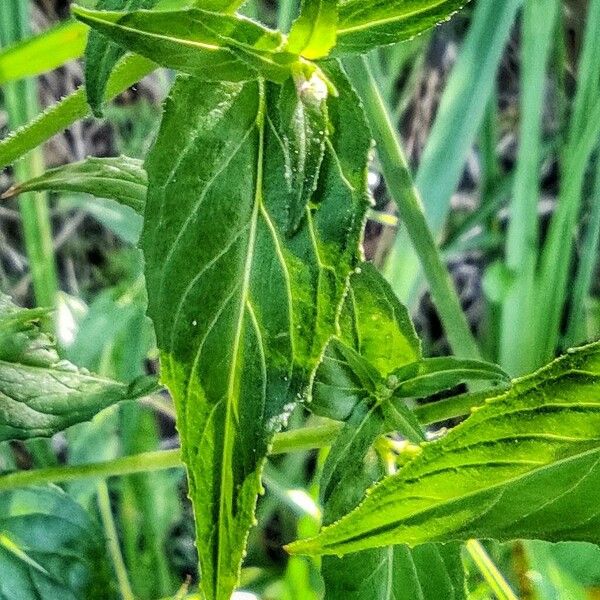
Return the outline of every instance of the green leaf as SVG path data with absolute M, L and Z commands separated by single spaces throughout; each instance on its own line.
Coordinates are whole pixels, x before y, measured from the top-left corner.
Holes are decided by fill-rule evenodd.
M 294 79 L 290 78 L 282 87 L 279 104 L 281 138 L 286 150 L 286 178 L 290 197 L 286 203 L 289 207 L 289 224 L 288 233 L 293 233 L 298 227 L 306 212 L 307 207 L 316 189 L 326 146 L 328 125 L 327 102 L 328 90 L 324 82 L 319 76 L 318 72 L 314 72 L 309 80 L 299 73 Z
M 328 56 L 336 44 L 338 15 L 337 0 L 303 0 L 300 16 L 293 24 L 289 36 L 288 48 L 290 52 L 300 54 L 306 58 L 313 60 Z
M 461 359 L 454 357 L 443 357 L 439 358 L 425 359 L 396 370 L 391 377 L 396 378 L 398 383 L 389 387 L 393 387 L 395 397 L 413 397 L 418 398 L 432 395 L 470 381 L 490 381 L 498 383 L 510 383 L 510 377 L 498 366 L 481 361 L 465 359 Z
M 12 132 L 4 139 L 0 141 L 0 169 L 12 163 L 55 135 L 67 128 L 79 119 L 86 117 L 91 112 L 86 102 L 84 89 L 80 87 L 78 90 L 67 96 L 40 114 L 28 124 Z M 156 64 L 139 56 L 126 56 L 117 66 L 111 74 L 105 95 L 105 99 L 111 99 L 144 77 L 156 68 Z
M 82 507 L 57 487 L 33 487 L 0 494 L 0 596 L 4 598 L 51 600 L 111 599 L 117 596 L 111 584 L 111 574 L 105 558 L 106 550 L 102 532 L 86 513 Z
M 22 42 L 6 47 L 0 51 L 0 85 L 27 77 L 32 77 L 54 69 L 70 60 L 80 57 L 83 52 L 87 40 L 88 28 L 84 25 L 70 19 Z
M 147 191 L 147 178 L 142 161 L 123 156 L 111 158 L 100 158 L 90 157 L 80 162 L 72 163 L 46 171 L 43 175 L 15 185 L 2 195 L 0 199 L 10 198 L 22 193 L 33 191 L 54 191 L 87 193 L 99 198 L 113 199 L 143 215 Z
M 76 17 L 122 46 L 165 66 L 194 75 L 206 81 L 230 81 L 235 82 L 251 80 L 260 75 L 272 80 L 282 82 L 290 76 L 292 67 L 298 63 L 298 57 L 286 51 L 284 37 L 278 32 L 268 29 L 246 17 L 211 12 L 201 9 L 193 9 L 170 11 L 143 11 L 126 12 L 89 10 L 77 5 L 72 5 L 72 11 Z
M 454 599 L 464 598 L 464 573 L 460 556 L 460 544 L 427 544 L 411 550 L 406 546 L 390 546 L 386 548 L 367 550 L 340 558 L 328 556 L 323 558 L 322 569 L 326 592 L 324 600 L 413 600 L 418 597 L 423 600 Z M 373 449 L 373 442 L 389 429 L 379 410 L 361 403 L 357 406 L 331 450 L 325 463 L 321 488 L 325 525 L 332 523 L 357 506 L 366 489 L 385 475 L 381 459 Z
M 162 377 L 175 398 L 183 457 L 188 469 L 190 495 L 194 503 L 203 592 L 208 599 L 228 600 L 237 582 L 248 531 L 253 522 L 261 471 L 273 435 L 283 424 L 291 408 L 302 397 L 306 383 L 332 333 L 350 272 L 356 267 L 363 222 L 368 203 L 366 169 L 370 140 L 357 98 L 341 73 L 328 70 L 341 94 L 328 100 L 330 134 L 321 168 L 319 184 L 298 230 L 288 235 L 289 212 L 286 176 L 287 150 L 279 135 L 278 87 L 261 82 L 208 84 L 190 77 L 180 77 L 169 98 L 158 139 L 146 163 L 149 191 L 142 245 L 145 256 L 150 318 L 154 320 L 161 357 Z
M 467 0 L 338 0 L 339 18 L 335 53 L 364 53 L 375 47 L 399 42 L 410 39 L 423 32 L 448 19 L 469 1 Z
M 89 105 L 96 116 L 102 116 L 102 109 L 107 85 L 114 68 L 127 51 L 98 32 L 92 31 L 90 35 L 85 54 L 86 58 L 85 65 L 86 92 Z M 150 9 L 155 7 L 163 10 L 178 9 L 199 4 L 203 9 L 218 12 L 232 12 L 241 4 L 241 0 L 100 0 L 94 8 L 105 10 L 123 10 Z
M 406 543 L 412 546 L 431 541 L 466 540 L 472 538 L 491 538 L 499 540 L 529 539 L 600 542 L 599 512 L 596 498 L 600 479 L 600 436 L 600 344 L 594 344 L 571 352 L 534 374 L 516 381 L 509 391 L 492 396 L 463 423 L 439 440 L 423 445 L 422 452 L 395 475 L 386 479 L 371 490 L 358 508 L 331 526 L 324 528 L 318 537 L 292 544 L 291 552 L 317 554 L 338 554 L 396 543 Z
M 107 84 L 112 71 L 121 58 L 125 55 L 126 50 L 117 44 L 108 40 L 105 36 L 98 32 L 91 30 L 85 52 L 85 77 L 87 101 L 95 116 L 102 117 L 102 108 Z M 123 9 L 132 10 L 153 8 L 159 0 L 98 0 L 95 8 L 105 10 L 118 10 Z
M 374 266 L 363 262 L 352 277 L 349 292 L 340 319 L 340 325 L 343 341 L 354 348 L 373 365 L 385 377 L 403 365 L 417 361 L 422 357 L 421 344 L 407 310 L 399 301 L 390 286 Z
M 421 347 L 408 313 L 393 293 L 389 285 L 371 264 L 362 263 L 350 279 L 350 286 L 339 318 L 340 336 L 331 341 L 315 374 L 311 390 L 309 408 L 318 415 L 337 420 L 346 421 L 358 402 L 371 395 L 378 403 L 383 390 L 389 399 L 391 393 L 386 382 L 387 376 L 404 364 L 413 364 L 421 358 Z M 414 422 L 418 431 L 419 426 Z
M 127 385 L 93 375 L 84 370 L 79 370 L 69 362 L 59 359 L 53 340 L 41 331 L 38 323 L 48 312 L 41 309 L 27 310 L 16 307 L 6 295 L 0 295 L 0 441 L 50 436 L 74 424 L 89 420 L 98 412 L 120 401 L 131 400 L 144 396 L 156 389 L 155 379 L 143 377 Z

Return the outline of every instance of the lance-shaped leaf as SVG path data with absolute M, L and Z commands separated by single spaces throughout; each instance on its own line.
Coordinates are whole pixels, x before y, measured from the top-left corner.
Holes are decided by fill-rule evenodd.
M 53 191 L 86 193 L 101 198 L 113 199 L 143 215 L 147 191 L 147 178 L 142 161 L 123 156 L 111 158 L 100 158 L 90 157 L 80 162 L 69 164 L 49 170 L 40 176 L 14 186 L 1 195 L 0 199 L 7 199 L 26 192 L 35 191 Z
M 358 102 L 349 84 L 338 74 L 334 77 L 341 96 L 328 98 L 329 131 L 318 187 L 295 234 L 288 235 L 289 206 L 286 176 L 287 150 L 281 139 L 278 106 L 280 87 L 262 82 L 208 84 L 192 78 L 180 77 L 168 101 L 160 133 L 146 163 L 150 183 L 142 245 L 145 256 L 150 316 L 155 324 L 161 357 L 162 377 L 174 396 L 184 461 L 188 470 L 190 496 L 194 503 L 203 592 L 207 599 L 228 600 L 237 581 L 248 531 L 253 522 L 262 466 L 273 435 L 282 425 L 288 412 L 300 398 L 330 336 L 335 330 L 335 319 L 345 291 L 348 275 L 356 266 L 364 216 L 367 207 L 366 166 L 370 141 Z
M 423 445 L 422 453 L 394 475 L 375 486 L 356 509 L 323 531 L 318 537 L 292 544 L 291 552 L 322 554 L 350 552 L 397 543 L 416 545 L 431 541 L 465 540 L 470 538 L 517 539 L 540 539 L 548 541 L 579 541 L 600 542 L 600 511 L 597 500 L 600 475 L 600 344 L 595 344 L 571 352 L 534 374 L 516 381 L 510 390 L 492 397 L 463 423 L 437 441 Z
M 102 106 L 108 81 L 115 66 L 125 54 L 126 50 L 121 46 L 111 41 L 99 32 L 91 31 L 85 53 L 85 68 L 86 90 L 88 102 L 95 116 L 102 116 Z M 155 8 L 165 10 L 192 7 L 197 5 L 206 10 L 217 12 L 234 12 L 244 0 L 99 0 L 94 7 L 100 10 L 124 10 L 131 11 L 139 9 L 150 9 Z
M 92 375 L 85 370 L 79 370 L 69 362 L 60 360 L 53 341 L 39 329 L 38 321 L 48 315 L 45 311 L 38 309 L 30 310 L 17 308 L 7 296 L 0 295 L 0 441 L 15 439 L 23 440 L 35 437 L 50 436 L 74 424 L 89 420 L 98 412 L 120 401 L 133 400 L 148 394 L 156 389 L 156 381 L 151 378 L 142 378 L 129 385 Z
M 292 52 L 299 54 L 311 60 L 326 57 L 336 44 L 338 16 L 337 0 L 303 0 L 300 14 L 298 18 L 293 24 L 289 36 L 288 49 Z
M 102 531 L 81 506 L 56 486 L 36 487 L 0 493 L 0 597 L 47 600 L 115 599 L 117 594 L 111 583 L 112 575 L 106 556 L 106 548 Z
M 74 4 L 71 9 L 76 17 L 120 45 L 165 66 L 194 75 L 206 81 L 246 81 L 262 76 L 274 81 L 282 82 L 290 76 L 292 67 L 298 63 L 298 57 L 286 51 L 284 37 L 278 32 L 269 29 L 243 16 L 211 12 L 203 9 L 189 9 L 170 11 L 147 11 L 143 10 L 130 12 L 89 10 Z
M 410 39 L 442 22 L 447 20 L 457 11 L 469 1 L 467 0 L 338 0 L 338 10 L 339 18 L 335 53 L 364 53 L 375 47 Z

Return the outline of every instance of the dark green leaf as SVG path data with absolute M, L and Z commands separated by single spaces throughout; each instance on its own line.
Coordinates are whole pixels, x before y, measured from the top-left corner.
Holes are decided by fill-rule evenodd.
M 594 344 L 571 352 L 534 374 L 516 381 L 509 391 L 493 395 L 463 423 L 439 440 L 423 445 L 422 452 L 402 469 L 373 488 L 359 507 L 313 539 L 296 542 L 291 551 L 319 554 L 344 553 L 396 543 L 415 545 L 431 541 L 466 540 L 470 538 L 529 539 L 600 542 L 600 514 L 596 499 L 600 481 L 600 367 L 600 344 Z
M 100 158 L 90 157 L 80 162 L 68 164 L 48 171 L 38 177 L 14 186 L 1 196 L 2 199 L 12 197 L 22 193 L 33 191 L 54 191 L 87 193 L 99 198 L 113 199 L 143 215 L 145 205 L 147 189 L 147 178 L 142 161 L 122 156 L 113 158 Z
M 289 36 L 288 48 L 292 52 L 303 56 L 311 60 L 326 57 L 336 44 L 338 15 L 337 0 L 303 0 L 300 16 L 293 24 Z
M 312 386 L 310 407 L 313 412 L 329 418 L 345 421 L 350 415 L 359 401 L 371 395 L 376 403 L 382 400 L 382 391 L 388 398 L 392 395 L 387 383 L 387 376 L 404 364 L 413 364 L 421 358 L 421 347 L 408 313 L 393 293 L 389 285 L 371 264 L 363 263 L 351 277 L 349 289 L 339 318 L 340 338 L 331 341 L 317 370 Z
M 155 324 L 161 356 L 162 377 L 175 398 L 184 459 L 188 468 L 190 495 L 194 502 L 203 591 L 207 599 L 228 600 L 237 581 L 248 530 L 252 524 L 263 462 L 273 435 L 283 425 L 287 413 L 303 395 L 305 383 L 335 328 L 335 319 L 346 288 L 348 275 L 356 266 L 364 216 L 367 207 L 366 168 L 370 140 L 357 99 L 346 80 L 334 73 L 341 96 L 327 100 L 331 134 L 322 164 L 319 184 L 297 232 L 288 236 L 289 213 L 285 169 L 290 160 L 279 135 L 278 87 L 261 82 L 209 84 L 181 76 L 168 101 L 159 137 L 146 163 L 149 179 L 149 192 L 142 246 L 145 254 L 150 316 Z
M 18 309 L 7 296 L 0 295 L 0 440 L 23 439 L 52 435 L 76 423 L 89 420 L 98 412 L 120 401 L 137 399 L 156 389 L 156 382 L 151 378 L 143 378 L 127 385 L 93 375 L 84 370 L 79 370 L 69 362 L 60 360 L 53 341 L 39 329 L 38 321 L 45 316 L 45 311 Z
M 94 114 L 98 117 L 102 116 L 102 109 L 107 82 L 116 64 L 125 55 L 125 50 L 117 44 L 108 40 L 105 36 L 98 32 L 90 31 L 85 54 L 85 76 L 87 100 Z M 159 0 L 98 0 L 96 8 L 104 10 L 119 10 L 123 9 L 134 10 L 141 8 L 153 8 Z
M 95 600 L 116 598 L 116 594 L 111 584 L 111 574 L 105 557 L 106 549 L 102 531 L 91 520 L 83 508 L 57 487 L 33 487 L 25 489 L 0 493 L 0 597 L 9 599 L 38 600 Z
M 346 53 L 350 52 L 363 53 L 375 47 L 410 39 L 442 22 L 447 20 L 458 10 L 468 2 L 468 0 L 338 0 L 339 17 L 336 53 Z
M 72 11 L 76 17 L 123 47 L 142 55 L 162 65 L 188 73 L 207 81 L 246 81 L 255 79 L 260 75 L 272 80 L 282 82 L 290 76 L 292 68 L 298 61 L 298 57 L 286 51 L 284 37 L 278 32 L 270 30 L 251 20 L 242 16 L 210 12 L 202 9 L 191 9 L 171 11 L 143 11 L 125 12 L 89 10 L 77 5 L 72 5 Z

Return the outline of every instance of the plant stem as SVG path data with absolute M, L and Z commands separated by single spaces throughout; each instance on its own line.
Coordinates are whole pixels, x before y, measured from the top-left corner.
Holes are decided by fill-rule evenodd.
M 50 220 L 46 195 L 40 193 L 23 194 L 19 206 L 23 224 L 25 244 L 29 262 L 37 306 L 54 307 L 58 286 L 57 281 Z M 10 126 L 15 129 L 27 123 L 38 113 L 37 88 L 35 78 L 5 84 L 3 89 Z M 29 3 L 21 0 L 6 0 L 0 4 L 0 39 L 3 46 L 21 41 L 29 36 Z M 16 180 L 27 180 L 44 172 L 44 163 L 42 149 L 37 147 L 26 159 L 14 166 Z
M 495 86 L 495 75 L 522 0 L 504 0 L 503 2 L 485 1 L 477 3 L 474 8 L 470 26 L 440 103 L 436 118 L 420 161 L 415 183 L 425 204 L 425 213 L 435 239 L 439 241 L 450 207 L 450 200 L 458 185 L 474 141 L 480 128 L 489 100 Z M 415 291 L 420 280 L 419 263 L 405 233 L 401 232 L 396 238 L 394 248 L 386 262 L 385 271 L 400 299 L 412 306 L 415 300 Z
M 100 481 L 97 486 L 98 507 L 106 536 L 106 542 L 109 553 L 111 557 L 117 578 L 120 593 L 123 600 L 135 600 L 119 544 L 118 536 L 110 504 L 109 494 L 107 485 L 105 481 Z
M 344 63 L 352 82 L 363 102 L 369 124 L 378 148 L 378 154 L 389 192 L 396 203 L 402 220 L 423 267 L 431 292 L 449 341 L 455 353 L 465 358 L 480 358 L 480 351 L 462 310 L 458 296 L 440 254 L 432 234 L 428 226 L 421 201 L 412 179 L 404 153 L 390 119 L 385 105 L 367 62 L 364 57 L 348 57 Z
M 88 464 L 63 466 L 13 472 L 0 476 L 0 491 L 29 486 L 51 483 L 63 483 L 86 478 L 103 478 L 183 467 L 180 449 L 146 452 L 108 461 Z M 270 455 L 276 455 L 328 447 L 333 443 L 343 427 L 343 423 L 333 421 L 325 425 L 297 429 L 277 434 L 274 438 Z M 435 423 L 468 414 L 473 407 L 480 404 L 486 392 L 477 392 L 470 394 L 466 394 L 435 403 L 419 407 L 414 411 L 421 424 Z
M 175 450 L 147 452 L 119 458 L 109 461 L 87 464 L 52 467 L 41 469 L 18 471 L 0 476 L 0 491 L 22 487 L 52 483 L 63 483 L 78 480 L 84 478 L 103 478 L 183 467 L 180 450 Z M 321 448 L 330 445 L 335 439 L 342 427 L 341 423 L 333 422 L 330 424 L 318 427 L 298 429 L 276 435 L 271 451 L 271 455 Z
M 467 551 L 473 560 L 479 570 L 494 593 L 498 600 L 518 600 L 518 598 L 489 556 L 485 549 L 478 540 L 469 540 L 465 546 Z

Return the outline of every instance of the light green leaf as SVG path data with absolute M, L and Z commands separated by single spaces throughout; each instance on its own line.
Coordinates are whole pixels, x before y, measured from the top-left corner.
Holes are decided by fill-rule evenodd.
M 84 370 L 79 370 L 69 362 L 60 360 L 53 341 L 39 329 L 38 321 L 46 315 L 46 311 L 39 309 L 29 310 L 17 308 L 6 295 L 0 295 L 0 441 L 50 436 L 74 424 L 89 420 L 98 412 L 120 401 L 133 400 L 152 392 L 157 387 L 154 379 L 145 377 L 127 385 L 93 375 Z
M 208 84 L 190 77 L 180 77 L 167 103 L 159 137 L 146 163 L 149 180 L 149 191 L 142 245 L 145 256 L 150 315 L 154 322 L 161 356 L 162 378 L 175 398 L 184 461 L 188 469 L 190 495 L 194 503 L 203 592 L 207 599 L 228 600 L 237 582 L 248 531 L 252 524 L 262 468 L 273 434 L 280 429 L 293 405 L 302 398 L 307 380 L 335 327 L 335 318 L 343 298 L 349 273 L 356 267 L 364 217 L 367 207 L 366 168 L 370 139 L 357 98 L 341 73 L 332 73 L 341 94 L 328 100 L 329 134 L 319 184 L 298 230 L 288 235 L 289 212 L 286 176 L 287 150 L 280 137 L 278 102 L 281 88 L 261 82 Z
M 290 78 L 282 87 L 279 102 L 280 124 L 280 134 L 286 150 L 286 179 L 288 184 L 289 198 L 286 203 L 289 207 L 289 233 L 293 233 L 298 227 L 306 212 L 307 207 L 317 187 L 321 166 L 325 152 L 328 125 L 327 104 L 328 91 L 326 84 L 319 76 L 318 72 L 314 72 L 309 80 L 299 73 L 294 79 Z
M 127 12 L 89 10 L 77 5 L 72 5 L 72 11 L 76 17 L 122 46 L 165 66 L 194 75 L 206 81 L 245 81 L 254 79 L 261 75 L 271 80 L 282 82 L 290 76 L 292 67 L 298 63 L 298 57 L 286 51 L 284 37 L 278 32 L 269 29 L 243 16 L 210 12 L 202 9 L 192 9 L 169 11 L 141 11 Z
M 147 178 L 142 161 L 123 156 L 111 158 L 100 158 L 90 157 L 80 162 L 72 163 L 46 171 L 43 175 L 22 183 L 15 185 L 2 195 L 0 199 L 10 198 L 22 193 L 33 191 L 54 191 L 87 193 L 99 198 L 113 199 L 143 215 L 145 205 L 147 189 Z
M 106 550 L 102 532 L 90 518 L 82 507 L 57 487 L 35 487 L 0 493 L 0 597 L 7 598 L 50 600 L 80 600 L 84 598 L 91 600 L 108 600 L 118 597 L 111 583 L 110 568 L 106 560 Z
M 339 21 L 338 25 L 336 53 L 364 53 L 375 47 L 399 42 L 410 39 L 442 22 L 447 20 L 457 11 L 469 1 L 467 0 L 338 0 Z
M 80 87 L 74 92 L 47 109 L 26 125 L 12 132 L 4 139 L 0 140 L 0 169 L 12 163 L 55 135 L 67 128 L 79 119 L 86 117 L 91 112 L 86 102 L 84 89 Z M 149 60 L 139 56 L 132 55 L 124 58 L 115 68 L 110 77 L 106 92 L 105 99 L 111 99 L 135 83 L 154 70 L 157 66 Z
M 303 0 L 300 16 L 293 24 L 290 32 L 288 46 L 289 51 L 313 60 L 326 57 L 336 44 L 338 15 L 337 0 Z
M 80 57 L 83 52 L 87 39 L 88 29 L 85 25 L 71 20 L 55 26 L 22 42 L 7 47 L 0 51 L 0 85 L 27 77 L 32 77 L 54 69 L 70 60 Z
M 493 395 L 463 423 L 439 440 L 423 445 L 422 452 L 402 469 L 373 488 L 358 508 L 331 526 L 324 529 L 318 537 L 292 544 L 291 552 L 316 554 L 345 553 L 397 543 L 405 543 L 412 546 L 431 541 L 465 540 L 470 538 L 517 539 L 539 539 L 549 541 L 600 541 L 600 515 L 596 498 L 600 480 L 600 367 L 600 344 L 594 344 L 571 352 L 534 374 L 516 381 L 509 391 Z

